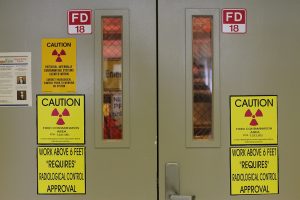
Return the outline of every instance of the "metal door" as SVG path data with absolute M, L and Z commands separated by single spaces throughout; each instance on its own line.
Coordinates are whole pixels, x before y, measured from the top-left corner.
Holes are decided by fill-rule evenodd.
M 100 0 L 96 1 L 64 1 L 58 0 L 50 1 L 44 0 L 40 1 L 34 0 L 26 1 L 12 0 L 0 0 L 0 7 L 0 44 L 0 52 L 31 52 L 32 58 L 32 107 L 1 107 L 0 121 L 0 148 L 1 154 L 0 178 L 0 199 L 22 199 L 116 199 L 156 199 L 156 84 L 156 50 L 155 1 Z M 36 95 L 43 93 L 41 88 L 42 62 L 41 43 L 43 38 L 75 38 L 77 43 L 77 88 L 75 94 L 85 94 L 85 144 L 80 146 L 86 147 L 85 172 L 85 194 L 50 194 L 37 194 L 39 176 L 37 170 L 37 138 L 36 119 L 37 121 Z M 127 85 L 123 95 L 129 98 L 130 102 L 126 101 L 126 129 L 127 140 L 125 146 L 118 141 L 107 141 L 107 143 L 117 143 L 117 145 L 109 147 L 99 147 L 99 142 L 102 138 L 101 119 L 101 97 L 95 96 L 100 86 L 94 84 L 101 79 L 101 63 L 94 62 L 101 57 L 100 49 L 102 42 L 95 43 L 101 31 L 101 18 L 96 18 L 101 12 L 105 16 L 123 16 L 123 28 L 127 30 L 123 39 L 127 49 L 123 49 L 124 59 L 130 64 L 126 66 L 126 75 Z M 72 9 L 91 9 L 93 13 L 93 33 L 84 35 L 69 35 L 67 27 L 67 11 Z M 94 30 L 94 26 L 100 28 Z M 3 86 L 0 93 L 3 94 Z
M 297 38 L 299 34 L 299 2 L 295 0 L 283 1 L 245 1 L 227 2 L 219 0 L 212 1 L 200 0 L 174 1 L 168 0 L 148 1 L 107 0 L 74 2 L 57 0 L 49 1 L 37 1 L 1 0 L 0 5 L 0 21 L 1 27 L 0 52 L 32 52 L 32 72 L 33 106 L 20 108 L 12 107 L 1 107 L 1 140 L 0 144 L 1 166 L 0 199 L 107 199 L 111 200 L 124 199 L 166 199 L 166 168 L 168 162 L 175 175 L 180 171 L 179 180 L 174 180 L 180 187 L 178 194 L 190 199 L 193 194 L 198 199 L 214 200 L 219 199 L 299 199 L 297 180 L 300 178 L 297 169 L 299 162 L 297 144 L 299 137 L 296 126 L 299 110 L 297 103 L 299 96 L 297 89 L 299 69 L 298 53 L 299 45 Z M 41 94 L 41 38 L 66 38 L 74 37 L 77 41 L 77 94 L 85 94 L 86 100 L 85 120 L 86 124 L 85 136 L 86 158 L 86 195 L 37 195 L 37 144 L 35 94 Z M 278 95 L 278 126 L 279 178 L 279 194 L 261 195 L 231 195 L 230 156 L 230 112 L 229 99 L 231 95 Z M 95 42 L 100 31 L 96 28 L 92 35 L 78 36 L 67 35 L 67 11 L 71 9 L 92 9 L 99 16 L 126 16 L 126 29 L 129 38 L 125 38 L 128 67 L 127 88 L 124 94 L 129 96 L 128 101 L 124 102 L 128 113 L 126 121 L 130 135 L 130 139 L 118 146 L 114 142 L 106 145 L 101 142 L 101 127 L 97 125 L 101 119 L 101 102 L 97 84 L 101 77 L 94 73 L 99 72 L 101 44 Z M 206 140 L 207 127 L 203 128 L 204 133 L 193 136 L 193 130 L 190 125 L 193 120 L 192 92 L 191 85 L 193 67 L 192 53 L 192 40 L 193 16 L 203 16 L 209 19 L 214 31 L 211 44 L 213 48 L 213 78 L 213 94 L 204 99 L 213 99 L 213 105 L 207 108 L 213 112 L 208 117 L 212 120 L 213 140 Z M 221 30 L 221 12 L 222 8 L 243 8 L 247 10 L 247 34 L 224 34 Z M 99 22 L 100 18 L 94 18 L 94 22 Z
M 297 144 L 299 137 L 297 133 L 297 121 L 299 110 L 297 103 L 299 96 L 297 89 L 297 83 L 299 71 L 299 61 L 298 56 L 299 43 L 297 38 L 300 31 L 299 27 L 298 12 L 300 5 L 298 1 L 231 1 L 179 1 L 161 0 L 158 4 L 158 44 L 159 104 L 159 194 L 161 200 L 175 194 L 184 196 L 173 196 L 173 199 L 191 199 L 193 194 L 197 199 L 213 200 L 225 199 L 298 199 L 297 182 L 299 175 L 296 171 L 299 163 Z M 230 151 L 231 144 L 230 139 L 231 128 L 230 107 L 230 95 L 278 95 L 278 120 L 279 194 L 269 194 L 259 195 L 255 191 L 238 195 L 231 195 L 231 170 L 238 166 L 231 166 Z M 247 31 L 243 34 L 228 34 L 222 33 L 221 20 L 221 11 L 225 8 L 242 8 L 247 10 Z M 212 87 L 207 80 L 207 87 L 192 86 L 195 71 L 203 68 L 202 64 L 212 65 L 212 69 L 203 74 L 200 78 L 212 78 Z M 207 131 L 206 124 L 207 118 L 212 124 L 211 129 Z M 179 180 L 173 180 L 172 174 L 179 176 Z M 168 185 L 169 180 L 176 183 L 172 186 Z M 205 27 L 205 21 L 209 21 L 209 27 Z M 197 65 L 199 69 L 194 69 L 193 65 Z M 202 15 L 202 22 L 197 21 Z M 196 120 L 203 120 L 198 125 Z M 212 90 L 207 93 L 207 88 Z M 200 95 L 203 99 L 199 100 Z

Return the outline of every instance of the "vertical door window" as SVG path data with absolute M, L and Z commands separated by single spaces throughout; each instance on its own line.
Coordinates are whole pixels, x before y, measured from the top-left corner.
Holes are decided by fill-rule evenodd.
M 212 139 L 212 101 L 213 79 L 212 72 L 213 58 L 212 35 L 212 16 L 192 16 L 192 57 L 193 61 L 192 66 L 192 79 L 193 107 L 193 139 Z
M 186 143 L 187 147 L 218 147 L 220 144 L 220 125 L 219 74 L 219 11 L 216 9 L 187 9 L 186 12 Z
M 122 99 L 123 95 L 123 89 L 122 60 L 122 20 L 122 16 L 118 16 L 114 17 L 108 16 L 110 17 L 102 17 L 102 59 L 103 101 L 103 139 L 122 139 L 123 135 L 123 108 L 123 103 Z
M 130 143 L 129 98 L 130 98 L 129 85 L 129 76 L 130 72 L 129 63 L 129 10 L 95 10 L 95 92 L 95 143 L 96 147 L 105 148 L 112 148 L 129 147 Z

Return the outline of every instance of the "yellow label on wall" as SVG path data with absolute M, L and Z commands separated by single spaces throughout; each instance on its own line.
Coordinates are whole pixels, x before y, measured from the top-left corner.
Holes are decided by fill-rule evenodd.
M 85 120 L 85 109 L 85 100 L 84 95 L 37 95 L 37 124 L 38 140 L 38 144 L 84 144 L 85 140 Z
M 42 92 L 76 92 L 76 38 L 56 38 L 54 39 L 42 39 Z
M 231 195 L 244 195 L 267 194 L 278 194 L 278 147 L 262 147 L 240 148 L 230 148 L 231 154 Z
M 230 96 L 231 118 L 231 145 L 258 144 L 278 144 L 277 137 L 277 96 Z
M 37 150 L 38 176 L 37 174 L 38 182 L 38 194 L 85 194 L 85 185 L 86 181 L 85 170 L 85 147 L 49 147 L 43 146 L 45 147 L 38 147 Z

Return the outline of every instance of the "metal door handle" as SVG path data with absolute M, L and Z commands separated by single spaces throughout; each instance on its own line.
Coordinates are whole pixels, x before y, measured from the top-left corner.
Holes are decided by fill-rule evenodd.
M 190 196 L 186 195 L 171 195 L 170 198 L 170 200 L 195 200 L 195 196 L 194 195 Z
M 178 163 L 168 163 L 166 164 L 165 187 L 165 199 L 168 200 L 195 200 L 195 196 L 193 195 L 180 195 L 180 180 L 179 167 Z

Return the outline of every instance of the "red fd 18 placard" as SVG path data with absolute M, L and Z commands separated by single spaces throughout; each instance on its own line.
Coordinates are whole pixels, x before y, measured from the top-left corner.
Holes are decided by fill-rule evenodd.
M 246 33 L 247 29 L 246 22 L 246 9 L 223 9 L 222 12 L 222 32 L 225 33 Z
M 68 33 L 71 34 L 90 34 L 92 33 L 91 22 L 92 14 L 92 10 L 69 10 L 68 13 Z

